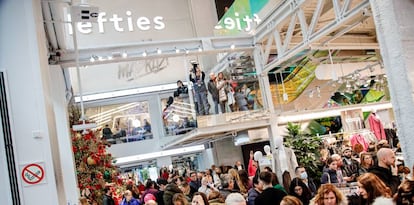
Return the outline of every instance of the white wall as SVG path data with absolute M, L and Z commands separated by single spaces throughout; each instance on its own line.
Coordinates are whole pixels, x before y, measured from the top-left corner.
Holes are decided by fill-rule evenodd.
M 215 160 L 215 156 L 216 150 L 213 149 L 213 148 L 210 148 L 203 150 L 200 155 L 199 162 L 199 169 L 201 170 L 210 169 L 211 167 L 211 165 L 215 164 L 217 160 Z
M 6 154 L 5 150 L 4 137 L 2 130 L 3 130 L 2 124 L 0 124 L 0 197 L 2 200 L 4 204 L 12 204 L 11 188 L 10 187 L 9 174 L 7 164 Z M 0 115 L 0 117 L 0 122 L 2 119 Z
M 17 175 L 21 176 L 20 165 L 36 162 L 44 162 L 45 167 L 45 183 L 36 185 L 24 186 L 21 178 L 19 178 L 19 183 L 21 194 L 21 200 L 22 204 L 41 204 L 45 205 L 60 204 L 66 204 L 65 196 L 62 191 L 61 174 L 57 169 L 59 166 L 59 156 L 56 152 L 58 148 L 54 143 L 52 148 L 52 143 L 56 142 L 56 132 L 54 124 L 54 120 L 53 107 L 49 98 L 48 88 L 50 84 L 47 70 L 48 68 L 46 43 L 44 36 L 40 5 L 40 0 L 31 1 L 21 0 L 2 0 L 0 6 L 0 54 L 0 68 L 7 72 L 9 98 L 13 140 L 15 145 L 15 152 Z M 36 139 L 32 136 L 34 131 L 38 131 L 41 135 L 41 139 Z M 9 186 L 5 181 L 0 181 L 0 187 Z M 42 197 L 46 192 L 48 197 Z M 7 196 L 3 199 L 9 199 Z
M 216 166 L 226 165 L 233 166 L 237 160 L 243 161 L 242 151 L 240 146 L 234 146 L 234 143 L 232 138 L 227 138 L 222 140 L 214 142 L 214 149 L 216 150 L 217 156 L 217 162 Z

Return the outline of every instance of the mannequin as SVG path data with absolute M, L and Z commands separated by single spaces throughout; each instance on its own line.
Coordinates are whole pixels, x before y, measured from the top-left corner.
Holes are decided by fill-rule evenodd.
M 273 157 L 271 151 L 271 149 L 269 145 L 265 145 L 264 148 L 265 153 L 266 155 L 262 157 L 260 163 L 259 161 L 260 170 L 261 170 L 265 167 L 269 167 L 273 170 L 275 170 L 274 162 Z
M 280 171 L 281 171 L 280 175 L 282 175 L 285 171 L 289 172 L 290 176 L 295 176 L 295 169 L 298 165 L 296 156 L 294 152 L 291 148 L 285 147 L 282 142 L 279 147 L 276 147 L 277 151 L 273 152 L 274 166 L 276 167 L 280 167 Z
M 383 125 L 381 121 L 381 120 L 377 114 L 375 109 L 373 109 L 369 117 L 368 116 L 368 120 L 370 127 L 370 129 L 374 134 L 378 140 L 379 141 L 385 139 L 386 139 L 386 137 Z

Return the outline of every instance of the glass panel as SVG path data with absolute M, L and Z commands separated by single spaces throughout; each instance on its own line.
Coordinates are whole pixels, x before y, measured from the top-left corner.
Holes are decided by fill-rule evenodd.
M 119 104 L 103 106 L 88 108 L 86 110 L 86 116 L 89 116 L 90 119 L 98 124 L 98 128 L 101 127 L 102 129 L 102 137 L 107 140 L 111 143 L 114 144 L 144 140 L 153 138 L 151 127 L 151 121 L 148 108 L 148 104 L 147 100 L 142 102 L 138 102 Z
M 169 98 L 165 98 L 161 100 L 161 104 L 163 108 L 163 121 L 165 132 L 167 136 L 184 134 L 196 128 L 197 124 L 195 116 L 194 106 L 190 104 L 189 95 L 184 93 L 185 94 L 179 93 L 175 93 L 175 98 L 171 96 Z

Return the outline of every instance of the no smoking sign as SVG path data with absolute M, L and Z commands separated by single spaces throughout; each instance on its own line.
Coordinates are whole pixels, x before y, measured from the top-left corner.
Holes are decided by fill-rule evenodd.
M 45 183 L 44 176 L 45 178 L 44 163 L 30 163 L 32 164 L 22 165 L 21 168 L 21 176 L 23 181 L 26 186 L 38 184 L 43 183 Z

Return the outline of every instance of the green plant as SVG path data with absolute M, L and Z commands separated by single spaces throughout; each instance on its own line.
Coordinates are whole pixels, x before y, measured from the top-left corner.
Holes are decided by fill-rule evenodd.
M 320 155 L 319 150 L 322 143 L 321 138 L 317 136 L 313 136 L 309 134 L 301 132 L 299 124 L 294 124 L 289 122 L 286 128 L 288 132 L 288 135 L 284 136 L 284 145 L 294 150 L 299 165 L 301 165 L 305 167 L 309 175 L 315 182 L 319 182 L 320 177 L 322 173 L 319 168 L 321 166 Z

